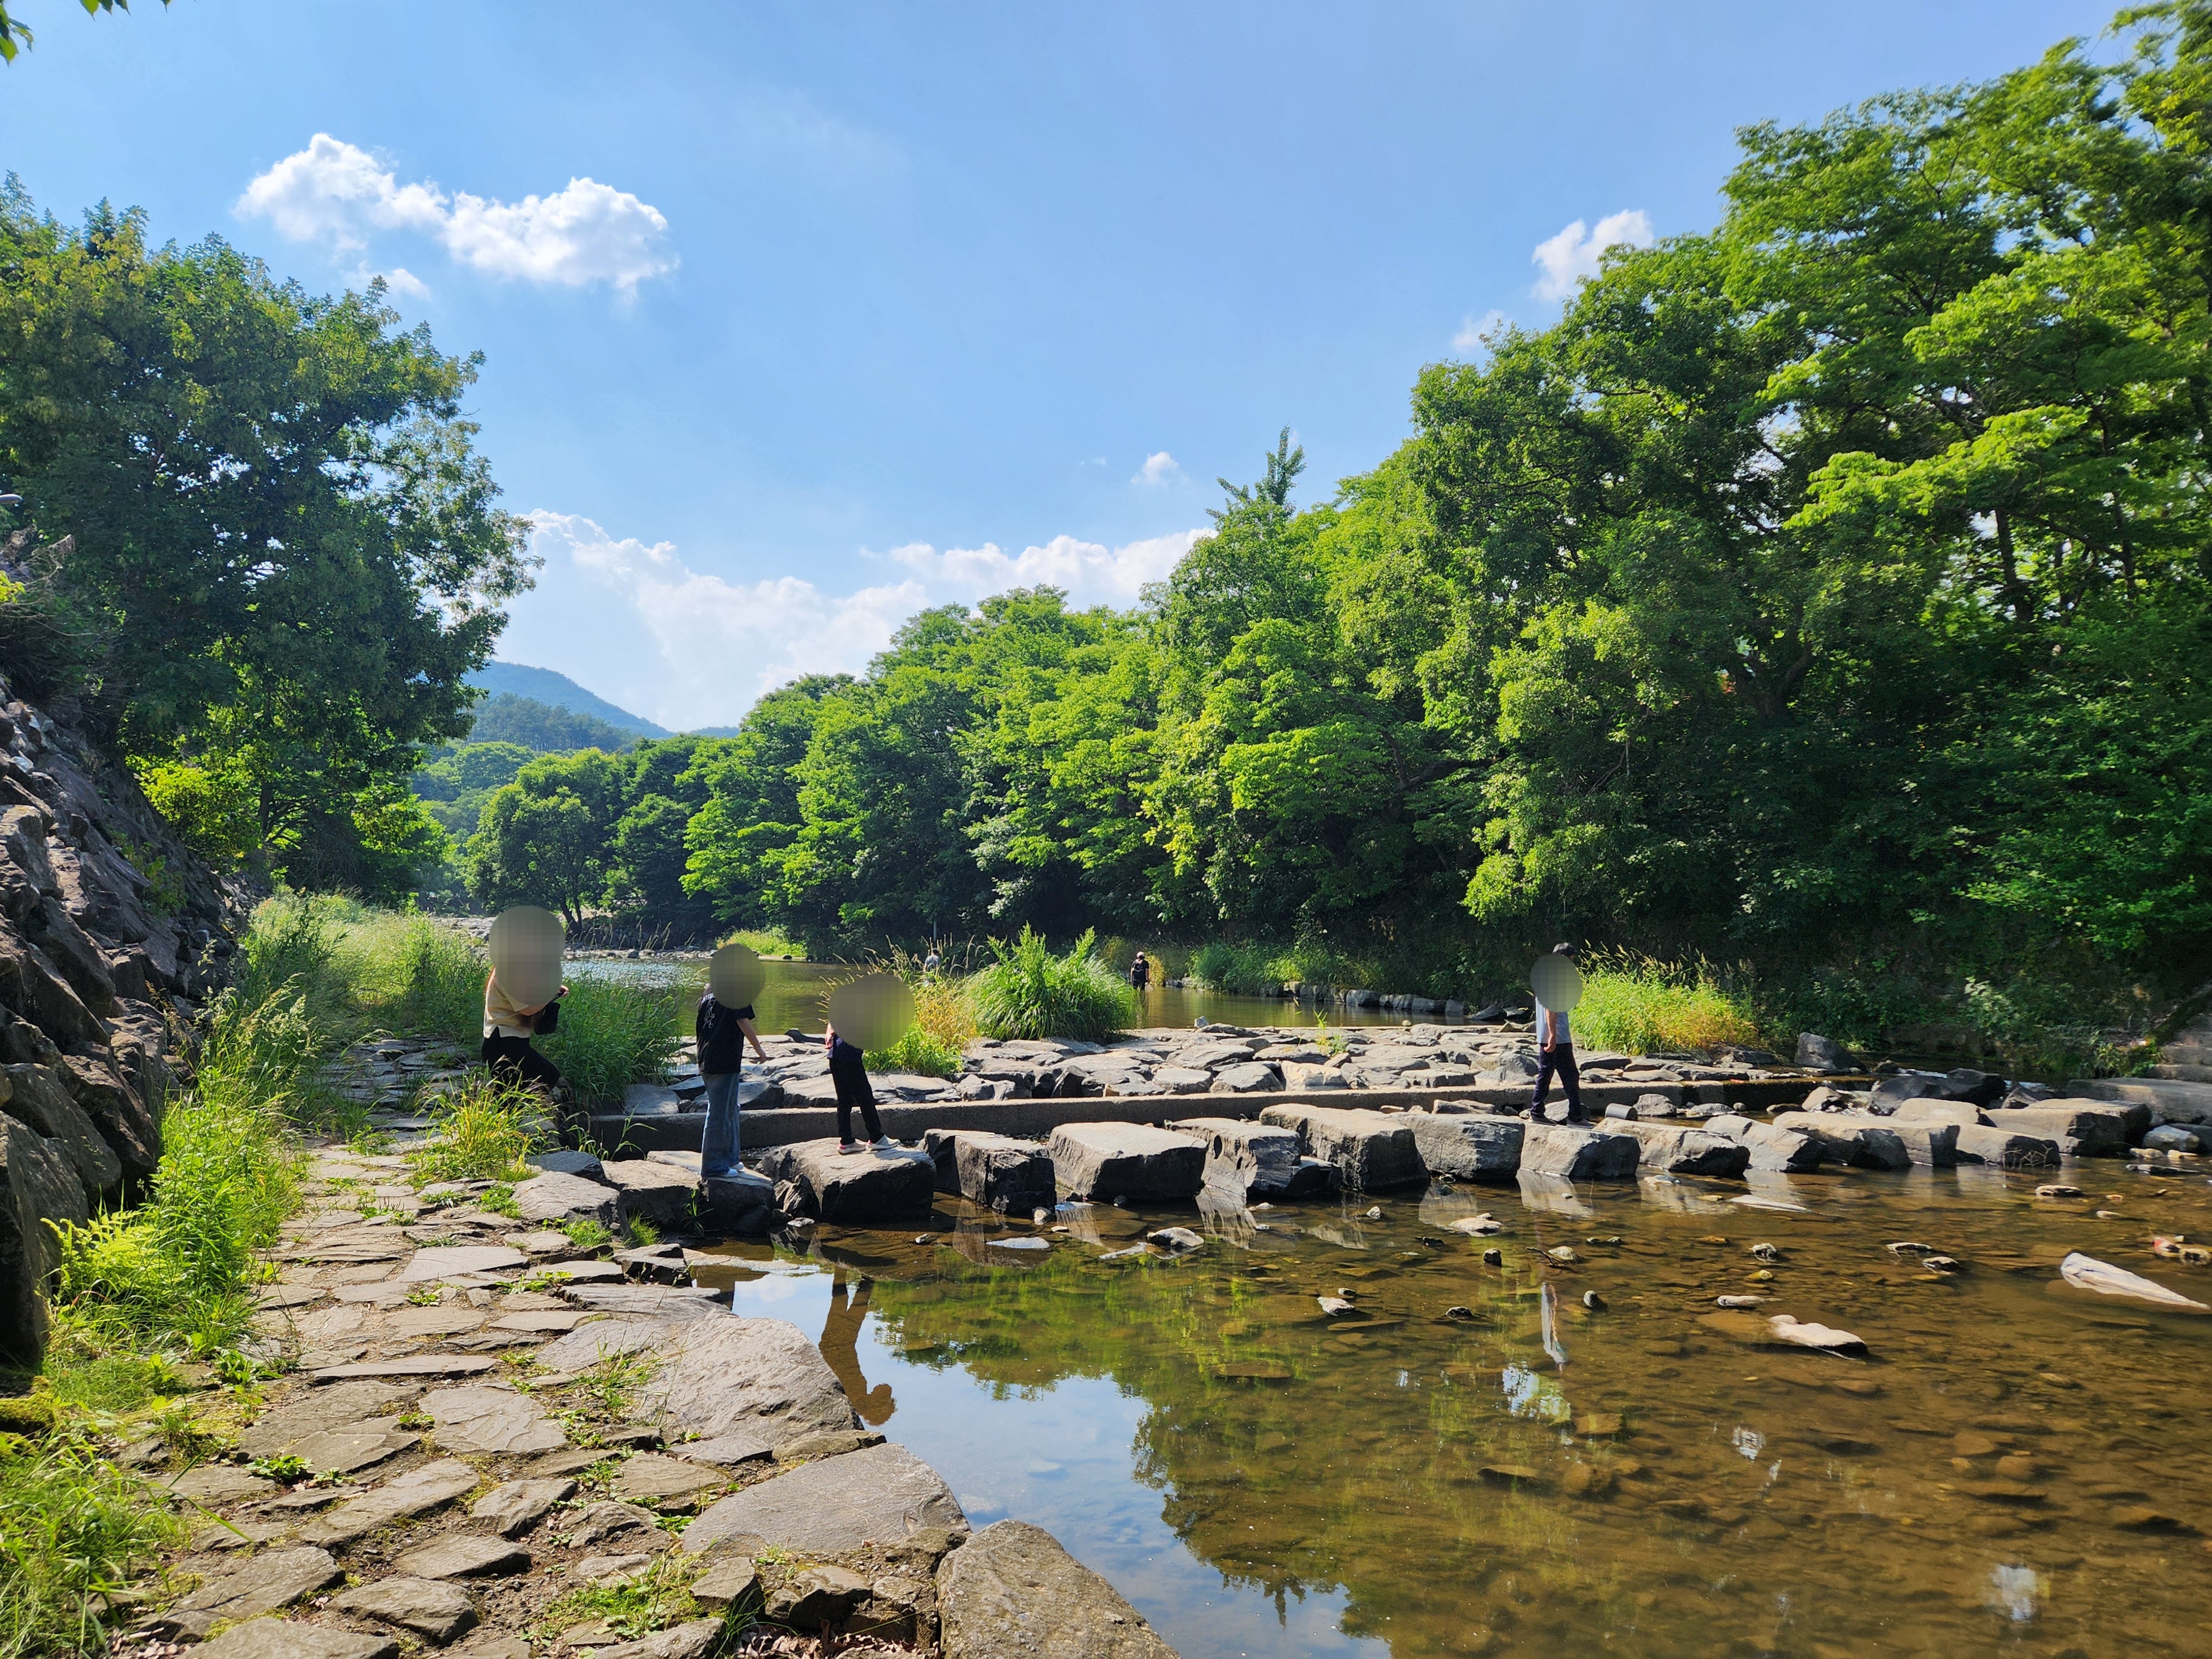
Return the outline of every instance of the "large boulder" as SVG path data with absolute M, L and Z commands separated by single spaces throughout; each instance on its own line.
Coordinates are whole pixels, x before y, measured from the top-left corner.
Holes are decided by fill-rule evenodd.
M 681 1547 L 696 1554 L 726 1539 L 749 1554 L 772 1548 L 806 1557 L 854 1552 L 869 1544 L 896 1544 L 927 1528 L 958 1534 L 967 1530 L 966 1516 L 941 1478 L 902 1444 L 886 1443 L 814 1462 L 738 1492 L 710 1506 L 684 1531 Z
M 514 1190 L 514 1213 L 524 1221 L 542 1224 L 572 1220 L 592 1220 L 611 1228 L 617 1218 L 617 1206 L 621 1195 L 612 1185 L 552 1169 L 544 1174 L 517 1184 Z
M 90 1214 L 83 1187 L 64 1151 L 16 1119 L 0 1113 L 0 1357 L 27 1369 L 37 1365 L 48 1324 L 43 1287 L 58 1264 L 56 1237 L 49 1222 L 83 1223 Z
M 1054 1168 L 1043 1144 L 981 1131 L 933 1129 L 925 1133 L 924 1146 L 933 1159 L 938 1191 L 958 1194 L 977 1204 L 1000 1212 L 1026 1216 L 1038 1208 L 1052 1209 L 1057 1200 Z
M 1723 1114 L 1706 1120 L 1701 1127 L 1707 1132 L 1722 1134 L 1747 1146 L 1751 1153 L 1747 1170 L 1766 1173 L 1808 1173 L 1818 1169 L 1823 1158 L 1822 1144 L 1813 1137 L 1735 1114 Z
M 1888 1115 L 1909 1099 L 1929 1098 L 1968 1103 L 1986 1108 L 2003 1097 L 2008 1089 L 2004 1078 L 1967 1067 L 1942 1073 L 1902 1070 L 1876 1077 L 1871 1092 L 1871 1108 L 1875 1115 Z
M 774 1182 L 791 1182 L 805 1212 L 822 1221 L 863 1225 L 877 1221 L 927 1214 L 933 1199 L 935 1169 L 930 1155 L 920 1150 L 867 1148 L 853 1153 L 842 1152 L 837 1139 L 825 1139 L 765 1148 L 760 1155 L 760 1171 Z
M 1340 1177 L 1335 1166 L 1304 1155 L 1299 1134 L 1288 1127 L 1235 1119 L 1200 1118 L 1173 1122 L 1171 1129 L 1203 1139 L 1206 1148 L 1203 1175 L 1206 1187 L 1234 1194 L 1247 1203 L 1327 1196 L 1337 1190 Z
M 106 1029 L 52 963 L 37 945 L 11 928 L 0 924 L 0 1001 L 40 1029 L 54 1042 L 70 1049 L 86 1045 L 106 1046 Z
M 1527 1129 L 1525 1122 L 1516 1118 L 1477 1114 L 1414 1112 L 1407 1115 L 1419 1157 L 1430 1173 L 1468 1180 L 1510 1180 L 1519 1170 Z
M 1826 1036 L 1809 1032 L 1799 1034 L 1795 1062 L 1800 1068 L 1818 1073 L 1846 1073 L 1855 1069 L 1856 1060 L 1846 1046 Z
M 1641 1144 L 1636 1134 L 1614 1129 L 1531 1123 L 1527 1128 L 1521 1167 L 1521 1173 L 1559 1176 L 1571 1181 L 1634 1179 L 1641 1157 Z
M 854 1427 L 852 1406 L 817 1348 L 796 1327 L 780 1320 L 740 1318 L 711 1310 L 705 1316 L 683 1316 L 665 1322 L 661 1334 L 640 1345 L 657 1357 L 650 1378 L 635 1391 L 632 1416 L 660 1425 L 664 1440 L 673 1443 L 686 1432 L 708 1439 L 741 1431 L 756 1435 L 773 1447 L 800 1436 Z M 571 1335 L 579 1338 L 593 1328 L 586 1325 Z
M 1308 1154 L 1340 1169 L 1345 1185 L 1355 1190 L 1380 1190 L 1425 1182 L 1428 1177 L 1407 1115 L 1292 1103 L 1268 1107 L 1261 1115 L 1262 1123 L 1291 1128 L 1299 1134 Z
M 1087 1123 L 1059 1126 L 1048 1146 L 1059 1189 L 1075 1200 L 1108 1201 L 1117 1198 L 1137 1202 L 1171 1201 L 1195 1197 L 1204 1183 L 1207 1144 L 1195 1136 L 1127 1123 Z
M 143 1100 L 107 1060 L 70 1053 L 60 1057 L 62 1081 L 121 1162 L 126 1185 L 135 1189 L 149 1179 L 159 1163 L 161 1147 L 159 1127 Z
M 963 1547 L 945 1557 L 937 1571 L 937 1591 L 945 1659 L 1176 1659 L 1173 1650 L 1106 1580 L 1078 1563 L 1048 1532 L 1024 1522 L 1001 1521 L 975 1534 Z
M 2068 1098 L 2051 1100 L 2030 1108 L 1990 1111 L 1986 1120 L 1991 1127 L 2061 1140 L 2062 1149 L 2084 1157 L 2121 1156 L 2140 1142 L 2150 1127 L 2150 1108 L 2142 1103 Z
M 2014 1169 L 2051 1170 L 2059 1167 L 2063 1158 L 2059 1142 L 2054 1139 L 2022 1131 L 1982 1125 L 1960 1126 L 1956 1146 L 1960 1162 L 1990 1164 Z
M 1900 1134 L 1885 1120 L 1870 1116 L 1812 1112 L 1790 1112 L 1777 1115 L 1772 1127 L 1784 1132 L 1804 1134 L 1820 1145 L 1823 1161 L 1860 1168 L 1895 1170 L 1908 1168 L 1913 1161 Z
M 1636 1136 L 1640 1144 L 1638 1169 L 1672 1175 L 1729 1179 L 1742 1176 L 1749 1167 L 1751 1149 L 1738 1140 L 1700 1128 L 1660 1122 L 1620 1120 L 1616 1126 Z
M 13 1065 L 0 1069 L 7 1082 L 0 1100 L 10 1115 L 30 1126 L 61 1152 L 82 1183 L 88 1203 L 95 1205 L 115 1194 L 122 1177 L 123 1165 L 55 1072 L 41 1065 Z

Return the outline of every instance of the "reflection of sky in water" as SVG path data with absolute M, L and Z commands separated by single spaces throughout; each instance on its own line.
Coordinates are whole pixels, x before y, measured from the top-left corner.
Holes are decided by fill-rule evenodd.
M 1556 1381 L 1540 1376 L 1524 1366 L 1515 1364 L 1503 1368 L 1500 1381 L 1509 1411 L 1517 1416 L 1553 1422 L 1564 1421 L 1571 1415 L 1571 1408 Z
M 2035 1617 L 2043 1586 L 2035 1570 L 2028 1566 L 2000 1565 L 1991 1568 L 1991 1583 L 1988 1596 L 1988 1603 L 2016 1622 L 2027 1622 Z
M 1218 1571 L 1194 1559 L 1162 1520 L 1163 1496 L 1134 1479 L 1133 1446 L 1148 1406 L 1106 1379 L 1065 1377 L 1050 1388 L 998 1393 L 955 1366 L 935 1370 L 878 1342 L 863 1340 L 858 1354 L 870 1385 L 889 1383 L 896 1403 L 884 1430 L 942 1474 L 975 1526 L 1014 1518 L 1044 1527 L 1086 1566 L 1102 1573 L 1185 1656 L 1341 1656 L 1347 1659 L 1389 1659 L 1386 1641 L 1348 1637 L 1340 1629 L 1346 1599 L 1339 1591 L 1287 1599 L 1279 1617 L 1273 1599 L 1249 1587 L 1225 1585 Z M 779 1273 L 734 1286 L 732 1306 L 740 1316 L 787 1319 L 813 1340 L 821 1336 L 830 1310 L 831 1275 Z M 1538 1384 L 1553 1397 L 1541 1415 L 1563 1418 L 1569 1410 L 1553 1384 Z
M 1755 1430 L 1741 1426 L 1733 1432 L 1732 1443 L 1740 1454 L 1748 1461 L 1756 1462 L 1763 1452 L 1765 1443 L 1765 1437 Z

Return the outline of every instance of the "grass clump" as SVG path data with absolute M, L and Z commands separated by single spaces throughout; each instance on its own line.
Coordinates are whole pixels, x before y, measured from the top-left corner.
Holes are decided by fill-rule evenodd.
M 1025 926 L 1015 942 L 990 941 L 994 959 L 967 981 L 963 988 L 965 1003 L 980 1033 L 1000 1039 L 1060 1037 L 1096 1041 L 1133 1023 L 1138 1011 L 1135 993 L 1095 953 L 1095 931 L 1086 931 L 1064 956 L 1054 956 L 1044 937 Z
M 533 1091 L 506 1085 L 488 1077 L 476 1077 L 438 1099 L 434 1109 L 434 1135 L 407 1154 L 418 1183 L 480 1180 L 507 1183 L 528 1179 L 535 1171 L 525 1162 L 531 1152 L 554 1144 L 556 1138 L 544 1098 Z
M 561 1070 L 580 1100 L 619 1098 L 628 1084 L 663 1079 L 680 1042 L 677 990 L 579 976 L 562 1001 L 556 1032 L 538 1039 L 538 1047 Z
M 720 944 L 742 944 L 761 957 L 787 957 L 804 961 L 807 953 L 804 943 L 765 929 L 743 929 L 732 933 L 720 940 Z
M 1760 1037 L 1759 1022 L 1747 998 L 1722 986 L 1711 965 L 1703 960 L 1672 963 L 1626 953 L 1595 956 L 1583 969 L 1584 994 L 1570 1016 L 1577 1045 L 1632 1053 L 1703 1051 L 1755 1044 Z
M 0 1455 L 0 1657 L 105 1650 L 106 1622 L 123 1609 L 119 1598 L 131 1579 L 152 1565 L 161 1552 L 180 1540 L 185 1528 L 143 1480 L 117 1466 L 88 1433 L 67 1432 L 53 1436 L 24 1455 Z

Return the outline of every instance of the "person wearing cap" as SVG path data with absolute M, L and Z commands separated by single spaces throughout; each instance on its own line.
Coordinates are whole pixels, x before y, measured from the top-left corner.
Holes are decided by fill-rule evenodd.
M 702 998 L 694 1023 L 699 1066 L 708 1101 L 707 1119 L 702 1133 L 702 1179 L 727 1178 L 736 1173 L 739 1150 L 739 1090 L 744 1045 L 750 1042 L 755 1058 L 763 1063 L 768 1060 L 754 1026 L 755 1011 L 750 1004 L 733 1009 L 722 1005 L 709 988 Z
M 1529 1115 L 1533 1121 L 1543 1121 L 1550 1082 L 1555 1072 L 1564 1087 L 1568 1107 L 1565 1122 L 1571 1124 L 1588 1123 L 1580 1096 L 1578 1073 L 1567 1012 L 1546 1009 L 1540 994 L 1534 1000 L 1534 1029 L 1538 1044 L 1538 1070 Z M 1572 961 L 1576 952 L 1571 943 L 1554 945 L 1552 954 Z

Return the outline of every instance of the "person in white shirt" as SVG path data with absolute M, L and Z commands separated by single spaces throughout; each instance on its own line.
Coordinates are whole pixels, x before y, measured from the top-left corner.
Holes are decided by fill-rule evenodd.
M 1566 1123 L 1588 1123 L 1580 1096 L 1578 1073 L 1567 1012 L 1547 1010 L 1539 997 L 1534 1002 L 1534 1029 L 1538 1044 L 1538 1070 L 1529 1115 L 1532 1120 L 1543 1121 L 1550 1082 L 1555 1073 L 1563 1085 L 1567 1102 Z M 1556 945 L 1552 954 L 1572 960 L 1576 953 L 1571 943 Z
M 495 1079 L 510 1086 L 538 1089 L 552 1097 L 562 1081 L 558 1067 L 533 1048 L 532 1041 L 550 1003 L 526 1008 L 516 1005 L 494 972 L 487 977 L 484 995 L 482 1058 Z M 552 1000 L 556 1002 L 567 994 L 569 988 L 563 983 Z

